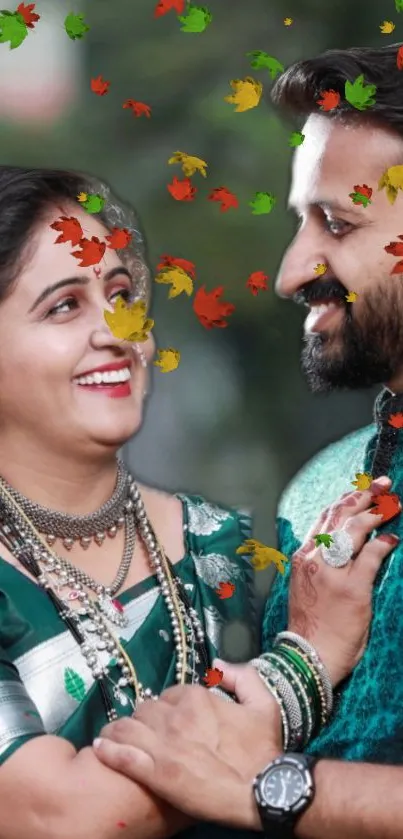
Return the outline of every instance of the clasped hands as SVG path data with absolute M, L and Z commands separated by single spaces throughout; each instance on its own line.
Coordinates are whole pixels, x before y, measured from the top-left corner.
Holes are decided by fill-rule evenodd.
M 200 686 L 175 686 L 163 692 L 158 701 L 148 700 L 141 704 L 133 717 L 122 718 L 105 726 L 100 733 L 100 740 L 94 741 L 94 752 L 102 763 L 141 784 L 176 809 L 198 821 L 216 822 L 235 828 L 262 830 L 252 791 L 252 783 L 254 776 L 283 751 L 280 709 L 251 665 L 234 665 L 215 660 L 214 665 L 225 673 L 220 686 L 236 695 L 241 704 L 227 702 Z

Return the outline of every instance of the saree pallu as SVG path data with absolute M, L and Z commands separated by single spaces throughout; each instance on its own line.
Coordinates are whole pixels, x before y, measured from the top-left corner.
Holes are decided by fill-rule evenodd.
M 0 763 L 30 739 L 46 734 L 56 734 L 69 741 L 77 750 L 90 745 L 107 721 L 100 691 L 75 641 L 44 592 L 31 580 L 6 561 L 0 559 Z M 242 625 L 250 639 L 250 657 L 256 653 L 258 639 L 254 601 L 253 568 L 248 560 L 236 554 L 236 550 L 251 534 L 251 520 L 249 514 L 210 504 L 199 497 L 179 495 L 183 508 L 185 555 L 174 567 L 184 584 L 189 600 L 204 625 L 210 666 L 215 655 L 225 655 L 224 635 L 234 621 Z M 128 626 L 114 629 L 135 666 L 139 680 L 157 694 L 175 684 L 175 654 L 169 617 L 155 577 L 151 576 L 116 597 L 123 606 Z M 228 830 L 201 824 L 182 833 L 187 837 L 225 837 Z M 133 708 L 128 700 L 129 689 L 121 688 L 120 701 L 114 700 L 119 716 L 130 716 Z M 231 597 L 220 600 L 217 590 L 221 582 L 232 582 L 235 587 Z M 103 664 L 110 663 L 110 654 L 102 650 L 100 657 Z M 115 683 L 121 674 L 113 664 L 110 671 Z M 243 832 L 228 831 L 241 838 Z

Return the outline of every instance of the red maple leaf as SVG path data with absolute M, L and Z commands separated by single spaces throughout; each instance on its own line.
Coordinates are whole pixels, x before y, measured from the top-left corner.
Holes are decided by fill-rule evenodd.
M 32 12 L 36 4 L 34 3 L 28 4 L 26 7 L 24 2 L 22 2 L 17 6 L 17 11 L 22 17 L 27 27 L 31 29 L 34 28 L 34 24 L 41 18 L 39 14 Z
M 233 193 L 224 186 L 222 186 L 213 190 L 208 197 L 208 200 L 211 201 L 221 202 L 220 211 L 224 212 L 228 211 L 231 207 L 238 208 L 239 205 L 238 200 L 234 193 Z
M 250 289 L 252 295 L 256 296 L 260 290 L 267 290 L 267 284 L 269 277 L 261 271 L 258 271 L 251 273 L 246 283 L 246 288 Z
M 403 70 L 403 46 L 400 46 L 397 53 L 396 58 L 396 65 L 399 70 Z
M 77 218 L 73 217 L 61 216 L 58 220 L 51 224 L 50 227 L 55 230 L 61 232 L 55 241 L 55 243 L 61 243 L 70 242 L 75 247 L 83 237 L 83 230 Z
M 235 588 L 235 584 L 230 582 L 221 582 L 218 584 L 218 588 L 215 593 L 216 593 L 220 599 L 226 599 L 230 598 L 234 594 Z
M 335 109 L 339 105 L 340 101 L 340 94 L 332 89 L 320 92 L 321 98 L 316 100 L 321 107 L 322 111 L 329 111 Z
M 102 258 L 105 252 L 106 244 L 100 241 L 98 237 L 92 236 L 90 241 L 86 238 L 82 238 L 79 243 L 79 249 L 70 253 L 70 254 L 79 260 L 81 260 L 80 267 L 87 267 L 93 265 L 98 264 Z
M 192 279 L 195 279 L 195 264 L 188 260 L 181 258 L 174 257 L 170 255 L 165 254 L 161 256 L 161 261 L 157 267 L 157 272 L 161 271 L 165 268 L 174 266 L 182 268 Z
M 355 185 L 354 187 L 354 191 L 361 194 L 369 199 L 371 198 L 373 190 L 365 184 L 361 185 Z
M 137 101 L 132 99 L 127 99 L 123 104 L 123 109 L 128 109 L 128 108 L 132 109 L 134 115 L 137 117 L 144 115 L 149 118 L 151 114 L 151 110 L 150 106 L 142 102 Z
M 403 235 L 398 235 L 398 237 L 401 241 L 400 242 L 394 241 L 389 243 L 389 245 L 383 247 L 386 252 L 395 256 L 403 256 Z M 399 260 L 395 265 L 390 273 L 391 275 L 403 273 L 403 260 Z
M 112 228 L 111 234 L 105 237 L 108 243 L 108 247 L 112 249 L 123 249 L 128 246 L 132 239 L 132 234 L 125 228 Z
M 397 494 L 383 493 L 381 494 L 373 495 L 371 498 L 372 503 L 375 505 L 369 512 L 375 515 L 382 515 L 382 524 L 388 521 L 401 511 L 401 504 Z
M 157 18 L 163 16 L 171 10 L 175 10 L 179 14 L 183 14 L 185 7 L 185 0 L 160 0 L 155 8 L 154 13 L 154 17 Z
M 394 428 L 397 429 L 403 428 L 403 412 L 397 412 L 399 413 L 391 414 L 388 419 L 388 424 Z
M 206 671 L 206 675 L 202 678 L 208 688 L 212 687 L 219 684 L 223 678 L 223 671 L 221 671 L 217 668 L 208 668 Z
M 209 294 L 205 290 L 205 286 L 202 286 L 196 293 L 193 302 L 193 308 L 202 325 L 208 329 L 215 327 L 223 328 L 228 326 L 228 322 L 224 319 L 235 311 L 235 305 L 218 300 L 224 290 L 223 286 L 216 287 Z
M 186 178 L 181 181 L 175 175 L 171 183 L 167 185 L 168 190 L 175 199 L 179 201 L 190 201 L 194 200 L 197 188 L 193 186 L 189 178 Z
M 106 94 L 109 90 L 110 82 L 104 80 L 100 74 L 97 78 L 92 78 L 90 83 L 91 85 L 91 90 L 98 95 L 102 96 Z

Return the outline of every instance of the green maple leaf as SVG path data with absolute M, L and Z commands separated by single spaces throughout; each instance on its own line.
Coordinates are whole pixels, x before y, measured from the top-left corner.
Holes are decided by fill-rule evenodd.
M 0 13 L 0 28 L 1 32 L 0 39 L 0 43 L 10 42 L 10 49 L 18 48 L 25 39 L 28 33 L 28 28 L 21 14 L 17 12 L 12 13 L 5 10 Z
M 397 12 L 399 12 L 403 11 L 403 0 L 395 0 L 395 7 Z
M 329 534 L 324 533 L 322 534 L 316 534 L 314 537 L 315 542 L 315 546 L 318 547 L 322 544 L 326 546 L 328 549 L 333 541 L 333 537 Z
M 65 19 L 64 24 L 65 30 L 67 34 L 72 40 L 84 37 L 85 32 L 89 31 L 89 27 L 84 23 L 84 14 L 78 14 L 70 13 Z
M 257 50 L 247 53 L 247 57 L 252 56 L 251 65 L 252 69 L 268 69 L 272 79 L 275 79 L 278 74 L 284 72 L 284 66 L 276 59 L 265 52 Z
M 105 203 L 105 199 L 101 195 L 97 194 L 89 194 L 84 202 L 80 202 L 82 208 L 91 214 L 95 213 L 99 213 L 102 209 Z
M 359 75 L 353 83 L 346 81 L 345 86 L 345 99 L 355 108 L 362 111 L 376 103 L 375 102 L 376 85 L 371 84 L 365 85 L 364 82 L 364 74 Z
M 249 202 L 249 206 L 252 207 L 252 214 L 264 214 L 270 213 L 275 205 L 277 200 L 275 196 L 271 193 L 265 192 L 256 192 L 253 200 Z
M 199 7 L 189 3 L 187 7 L 187 11 L 186 15 L 178 16 L 179 21 L 184 24 L 181 28 L 181 31 L 191 33 L 198 33 L 203 32 L 210 23 L 212 19 L 212 15 L 206 7 Z
M 86 694 L 86 690 L 84 681 L 78 673 L 71 668 L 65 668 L 64 673 L 64 684 L 66 692 L 78 702 L 81 702 L 84 698 Z
M 348 195 L 352 198 L 352 200 L 355 205 L 362 205 L 365 207 L 372 203 L 371 199 L 367 196 L 362 194 L 359 192 L 353 192 Z
M 306 136 L 299 131 L 294 131 L 291 135 L 289 139 L 289 146 L 291 147 L 295 147 L 301 145 L 304 141 Z

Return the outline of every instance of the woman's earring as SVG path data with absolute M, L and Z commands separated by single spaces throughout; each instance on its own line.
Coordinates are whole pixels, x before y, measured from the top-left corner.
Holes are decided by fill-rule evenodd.
M 142 367 L 145 368 L 148 366 L 146 356 L 144 351 L 140 345 L 139 343 L 135 343 L 133 347 L 133 352 L 137 353 L 138 356 Z

